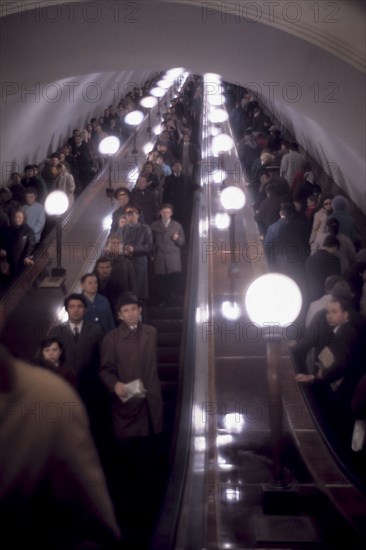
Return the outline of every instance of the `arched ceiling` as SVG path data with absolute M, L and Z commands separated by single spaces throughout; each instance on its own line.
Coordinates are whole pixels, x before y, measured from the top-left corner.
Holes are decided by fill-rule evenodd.
M 295 2 L 261 0 L 236 2 L 199 2 L 195 0 L 118 1 L 114 0 L 85 1 L 79 0 L 65 2 L 39 0 L 35 2 L 3 2 L 1 6 L 1 68 L 2 88 L 0 152 L 3 172 L 20 160 L 39 161 L 63 138 L 67 137 L 73 127 L 82 123 L 111 103 L 133 82 L 140 83 L 157 70 L 180 66 L 196 73 L 213 72 L 220 73 L 224 79 L 259 91 L 270 109 L 293 130 L 296 137 L 323 165 L 327 162 L 336 167 L 338 181 L 366 213 L 365 171 L 365 2 L 339 0 L 335 2 L 299 0 Z

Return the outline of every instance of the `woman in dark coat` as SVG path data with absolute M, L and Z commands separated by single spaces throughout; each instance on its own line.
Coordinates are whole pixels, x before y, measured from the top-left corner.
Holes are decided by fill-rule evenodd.
M 11 225 L 3 230 L 0 236 L 0 257 L 5 257 L 9 265 L 10 276 L 14 277 L 21 273 L 25 266 L 33 265 L 33 255 L 36 245 L 35 233 L 32 228 L 26 224 L 24 211 L 20 208 L 15 211 L 11 221 Z

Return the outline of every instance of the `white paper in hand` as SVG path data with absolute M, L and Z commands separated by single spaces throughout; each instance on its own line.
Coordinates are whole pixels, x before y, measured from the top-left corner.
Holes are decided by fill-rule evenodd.
M 121 401 L 125 403 L 126 402 L 130 400 L 132 398 L 144 398 L 146 393 L 146 391 L 143 385 L 143 383 L 141 379 L 136 379 L 124 385 L 127 392 L 127 395 L 123 397 L 120 396 Z

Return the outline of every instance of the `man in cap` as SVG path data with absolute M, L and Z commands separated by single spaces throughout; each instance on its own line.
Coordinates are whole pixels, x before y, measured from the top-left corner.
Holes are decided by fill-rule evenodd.
M 130 201 L 130 192 L 127 188 L 123 187 L 118 187 L 114 193 L 114 196 L 117 200 L 120 206 L 113 212 L 112 217 L 112 222 L 110 230 L 110 234 L 116 233 L 118 226 L 118 222 L 121 215 L 126 213 L 125 212 L 126 207 Z
M 117 448 L 115 453 L 116 465 L 113 487 L 115 491 L 115 502 L 119 516 L 127 522 L 123 527 L 127 540 L 142 545 L 144 537 L 149 535 L 141 527 L 141 517 L 144 517 L 144 528 L 146 529 L 146 519 L 154 512 L 159 492 L 159 469 L 157 455 L 160 447 L 158 434 L 162 431 L 162 402 L 161 387 L 157 369 L 157 332 L 154 327 L 141 323 L 141 308 L 137 298 L 132 292 L 125 292 L 119 296 L 116 309 L 120 325 L 105 336 L 102 345 L 100 376 L 108 391 L 111 399 L 112 421 Z M 135 395 L 129 390 L 133 385 L 140 386 L 141 392 Z
M 157 332 L 154 327 L 140 323 L 141 309 L 137 298 L 132 292 L 125 292 L 120 295 L 116 305 L 117 317 L 121 321 L 119 327 L 109 332 L 103 339 L 101 360 L 100 375 L 104 384 L 112 395 L 113 424 L 117 440 L 132 437 L 143 437 L 162 432 L 162 404 L 160 383 L 157 372 L 156 358 Z M 146 392 L 146 398 L 134 399 L 124 402 L 120 399 L 128 396 L 127 384 L 139 378 Z
M 137 292 L 137 296 L 140 301 L 145 301 L 149 298 L 148 275 L 148 259 L 153 251 L 153 236 L 150 227 L 144 224 L 140 223 L 139 219 L 140 215 L 140 211 L 137 206 L 130 204 L 126 207 L 126 212 L 128 223 L 122 229 L 121 234 L 121 238 L 123 245 L 123 253 L 127 262 L 131 262 L 133 266 L 136 278 Z

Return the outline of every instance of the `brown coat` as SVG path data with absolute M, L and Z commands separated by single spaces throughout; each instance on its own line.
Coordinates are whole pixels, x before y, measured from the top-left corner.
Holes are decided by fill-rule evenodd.
M 137 330 L 133 332 L 123 321 L 118 328 L 109 332 L 104 338 L 102 346 L 102 356 L 100 372 L 101 379 L 111 394 L 113 422 L 115 434 L 118 438 L 141 436 L 146 436 L 150 434 L 149 425 L 151 425 L 153 433 L 160 433 L 162 429 L 162 401 L 160 381 L 158 377 L 156 360 L 157 342 L 157 332 L 155 328 L 149 325 L 139 324 Z M 138 378 L 142 380 L 147 393 L 145 399 L 132 399 L 124 404 L 116 394 L 114 389 L 116 382 L 128 383 Z
M 162 220 L 154 222 L 151 226 L 151 229 L 153 233 L 154 241 L 154 270 L 156 275 L 162 275 L 179 272 L 182 270 L 181 261 L 181 256 L 180 247 L 184 245 L 185 239 L 183 228 L 177 221 L 171 220 L 167 228 L 164 225 Z M 173 241 L 172 237 L 174 233 L 178 233 L 179 237 L 177 241 Z
M 7 352 L 0 345 L 0 410 L 8 409 L 10 414 L 3 414 L 0 424 L 0 461 L 1 481 L 0 485 L 1 531 L 2 540 L 12 540 L 17 548 L 93 548 L 98 549 L 113 548 L 120 535 L 106 481 L 90 430 L 88 415 L 83 403 L 73 388 L 58 375 L 7 356 Z M 43 517 L 46 511 L 50 512 L 46 523 Z

